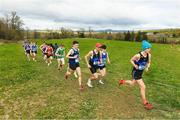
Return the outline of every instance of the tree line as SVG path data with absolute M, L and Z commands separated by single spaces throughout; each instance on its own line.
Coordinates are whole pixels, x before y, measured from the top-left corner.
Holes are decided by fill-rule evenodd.
M 44 31 L 36 30 L 30 30 L 27 28 L 22 27 L 24 26 L 23 20 L 18 16 L 16 12 L 12 12 L 8 14 L 7 13 L 4 17 L 0 17 L 0 39 L 11 40 L 19 40 L 30 39 L 28 40 L 37 39 L 41 39 L 45 40 L 54 39 L 75 38 L 93 38 L 100 39 L 128 41 L 132 41 L 137 42 L 147 39 L 152 42 L 165 43 L 180 43 L 180 40 L 176 40 L 172 40 L 173 38 L 177 38 L 178 39 L 180 36 L 180 30 L 156 31 L 150 33 L 154 33 L 151 35 L 147 35 L 148 32 L 142 31 L 134 31 L 114 32 L 110 31 L 112 30 L 108 30 L 97 32 L 99 31 L 93 31 L 90 27 L 88 31 L 85 31 L 83 28 L 78 30 L 79 31 L 74 31 L 70 29 L 64 28 L 63 27 L 59 30 L 42 30 Z M 172 39 L 170 40 L 168 40 L 170 38 Z
M 11 40 L 22 40 L 24 37 L 24 31 L 23 26 L 24 24 L 21 18 L 20 19 L 20 15 L 19 17 L 16 12 L 11 12 L 10 14 L 6 14 L 4 17 L 0 17 L 0 39 Z

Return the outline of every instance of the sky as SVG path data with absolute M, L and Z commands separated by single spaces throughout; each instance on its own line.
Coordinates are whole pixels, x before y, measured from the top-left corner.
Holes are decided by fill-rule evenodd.
M 180 0 L 0 0 L 0 16 L 3 16 L 8 13 L 12 11 L 16 11 L 19 16 L 21 17 L 25 24 L 24 27 L 28 27 L 30 29 L 59 29 L 62 27 L 68 28 L 76 30 L 82 28 L 88 29 L 90 27 L 97 30 L 100 29 L 128 30 L 151 29 L 177 28 L 180 28 Z

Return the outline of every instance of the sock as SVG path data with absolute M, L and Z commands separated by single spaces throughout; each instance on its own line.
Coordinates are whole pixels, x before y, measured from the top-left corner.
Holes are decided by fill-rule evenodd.
M 143 101 L 143 104 L 149 103 L 148 102 L 145 98 Z
M 120 79 L 119 84 L 124 84 L 125 82 L 125 80 L 121 80 Z
M 88 79 L 88 83 L 91 83 L 91 81 L 92 80 Z

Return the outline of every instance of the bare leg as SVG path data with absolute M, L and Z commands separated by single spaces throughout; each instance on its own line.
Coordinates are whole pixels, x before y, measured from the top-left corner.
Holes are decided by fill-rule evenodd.
M 137 82 L 140 88 L 141 97 L 144 104 L 148 103 L 147 102 L 145 95 L 145 91 L 146 87 L 142 79 L 138 80 L 137 81 Z
M 125 83 L 130 85 L 134 85 L 136 82 L 136 80 L 132 79 L 134 80 L 126 80 Z
M 69 79 L 68 78 L 72 73 L 74 73 L 74 70 L 71 70 L 69 67 L 69 65 L 67 71 L 65 75 L 65 79 Z
M 60 61 L 60 66 L 62 70 L 63 68 L 65 64 L 65 63 L 64 59 Z
M 27 57 L 30 62 L 30 54 L 27 54 Z
M 75 70 L 74 74 L 75 78 L 78 78 L 77 72 Z
M 35 57 L 36 59 L 36 53 L 31 54 L 34 56 L 32 56 L 34 61 L 36 61 Z
M 58 65 L 57 69 L 58 68 L 59 71 L 60 69 L 60 61 L 61 60 L 57 59 Z
M 106 68 L 102 68 L 104 69 L 100 70 L 100 78 L 99 83 L 104 84 L 102 80 L 105 76 L 106 74 Z
M 78 75 L 79 86 L 83 85 L 82 84 L 82 83 L 81 70 L 79 66 L 78 68 L 77 66 L 76 71 Z
M 92 84 L 92 80 L 97 80 L 98 78 L 99 73 L 95 73 L 89 78 L 87 83 L 88 87 L 93 87 Z

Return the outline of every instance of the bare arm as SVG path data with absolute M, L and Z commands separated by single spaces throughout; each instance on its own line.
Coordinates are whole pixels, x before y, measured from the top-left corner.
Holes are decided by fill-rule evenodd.
M 59 48 L 58 47 L 55 53 L 56 56 L 60 56 L 58 53 Z
M 146 71 L 148 71 L 150 67 L 151 63 L 151 54 L 149 54 L 149 59 L 147 64 Z
M 140 55 L 138 54 L 137 54 L 133 56 L 130 61 L 133 66 L 137 69 L 138 69 L 138 65 L 135 64 L 134 61 L 138 61 L 140 59 Z
M 90 55 L 91 57 L 93 53 L 92 52 L 91 50 L 89 53 L 85 55 L 85 59 L 86 63 L 89 68 L 91 67 L 89 64 L 88 60 L 90 57 Z
M 73 53 L 72 49 L 70 50 L 69 51 L 66 56 L 66 58 L 75 59 L 75 57 L 72 57 L 70 56 L 72 52 Z
M 100 63 L 103 63 L 102 56 L 102 52 L 100 50 Z
M 107 60 L 109 64 L 111 63 L 110 60 L 108 52 L 107 54 Z
M 39 49 L 43 50 L 42 49 L 43 45 L 44 44 L 40 45 Z

